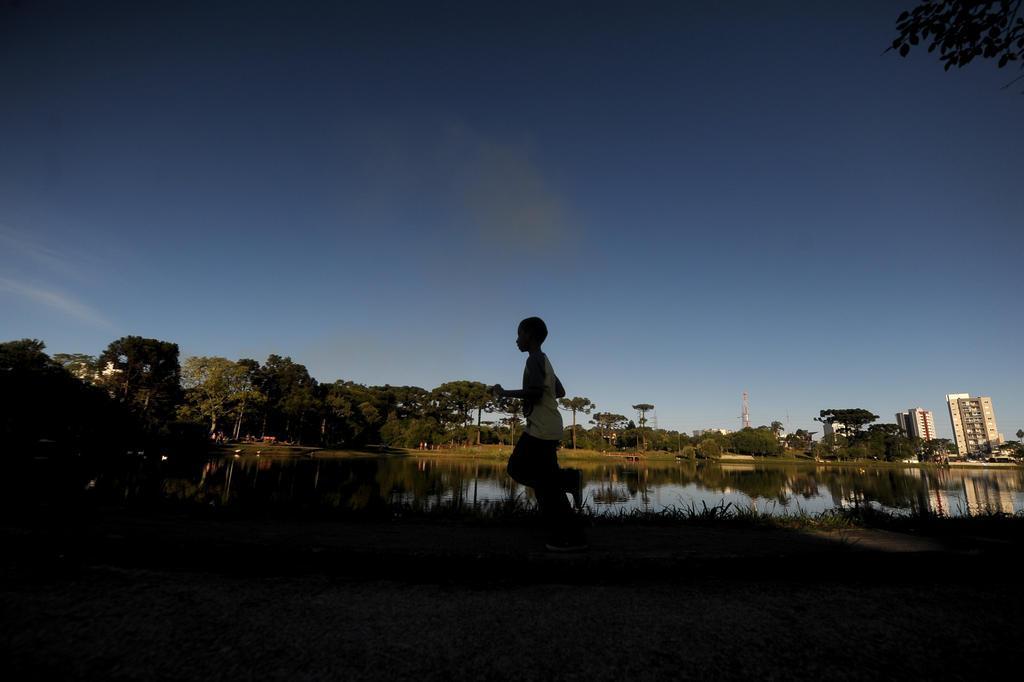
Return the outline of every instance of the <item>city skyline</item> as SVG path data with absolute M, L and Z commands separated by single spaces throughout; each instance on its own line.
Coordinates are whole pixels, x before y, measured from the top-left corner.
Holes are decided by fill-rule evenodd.
M 884 1 L 808 7 L 798 2 L 732 7 L 655 4 L 625 14 L 614 4 L 493 6 L 311 3 L 302 12 L 266 4 L 243 10 L 186 1 L 164 9 L 114 2 L 92 7 L 6 3 L 0 10 L 0 37 L 9 57 L 0 65 L 0 297 L 0 338 L 41 338 L 51 353 L 99 353 L 116 337 L 133 334 L 179 343 L 182 356 L 291 357 L 319 380 L 432 387 L 459 378 L 514 385 L 523 362 L 513 343 L 518 320 L 540 314 L 552 330 L 546 349 L 568 392 L 625 415 L 637 401 L 655 404 L 660 426 L 682 431 L 740 425 L 742 391 L 749 391 L 751 422 L 822 431 L 813 419 L 822 408 L 863 407 L 885 418 L 916 404 L 942 415 L 942 397 L 954 390 L 993 397 L 1006 436 L 1024 426 L 1019 340 L 1024 333 L 1014 255 L 1024 248 L 1024 200 L 1013 182 L 1024 144 L 1017 130 L 1024 99 L 1004 89 L 1008 74 L 979 64 L 948 73 L 921 49 L 905 59 L 886 53 L 900 7 Z M 985 258 L 963 259 L 965 234 Z M 915 295 L 913 320 L 904 301 Z M 971 311 L 964 324 L 951 311 Z

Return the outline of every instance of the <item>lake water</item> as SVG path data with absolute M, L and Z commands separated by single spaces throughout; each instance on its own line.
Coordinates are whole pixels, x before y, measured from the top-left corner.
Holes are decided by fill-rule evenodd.
M 893 511 L 927 510 L 948 515 L 988 512 L 1013 513 L 1024 509 L 1024 468 L 955 468 L 949 469 L 756 463 L 634 462 L 610 457 L 608 462 L 572 462 L 583 471 L 585 503 L 598 512 L 715 506 L 726 503 L 771 513 L 820 512 L 833 508 L 866 505 Z M 506 476 L 504 459 L 386 455 L 374 457 L 231 457 L 193 463 L 149 465 L 144 476 L 140 472 L 98 473 L 89 479 L 85 488 L 99 497 L 129 501 L 153 496 L 210 505 L 253 509 L 281 507 L 364 509 L 401 505 L 424 508 L 502 503 L 519 496 L 530 499 L 530 493 Z

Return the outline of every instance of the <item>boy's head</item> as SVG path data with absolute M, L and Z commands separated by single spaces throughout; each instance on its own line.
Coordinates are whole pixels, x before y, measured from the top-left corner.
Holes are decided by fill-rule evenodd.
M 518 327 L 518 333 L 516 344 L 520 351 L 525 352 L 539 349 L 541 345 L 545 340 L 548 334 L 547 326 L 542 319 L 538 317 L 530 317 L 521 321 Z

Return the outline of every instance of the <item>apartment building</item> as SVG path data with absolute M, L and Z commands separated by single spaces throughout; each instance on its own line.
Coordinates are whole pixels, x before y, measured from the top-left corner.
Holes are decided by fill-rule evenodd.
M 969 394 L 948 394 L 946 398 L 954 437 L 960 456 L 968 456 L 990 452 L 1002 442 L 998 432 L 991 398 L 986 396 L 971 398 Z
M 896 414 L 896 422 L 907 436 L 924 440 L 930 440 L 937 437 L 933 413 L 929 409 L 919 408 L 912 408 L 904 412 L 900 412 Z

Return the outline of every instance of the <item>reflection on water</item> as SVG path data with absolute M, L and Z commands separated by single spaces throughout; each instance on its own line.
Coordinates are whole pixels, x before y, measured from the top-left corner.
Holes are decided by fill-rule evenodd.
M 733 463 L 712 464 L 616 461 L 572 463 L 583 470 L 586 503 L 596 511 L 645 510 L 710 506 L 726 503 L 781 514 L 802 511 L 814 513 L 833 508 L 869 505 L 893 511 L 926 510 L 947 515 L 983 512 L 1013 513 L 1024 508 L 1024 469 L 939 469 Z M 166 499 L 237 508 L 258 509 L 279 507 L 365 509 L 385 508 L 397 504 L 428 509 L 442 505 L 463 506 L 506 502 L 531 493 L 507 477 L 504 460 L 432 457 L 370 456 L 362 458 L 309 458 L 247 457 L 218 459 L 196 464 L 160 463 L 158 472 L 128 469 L 88 475 L 90 493 L 109 501 Z

